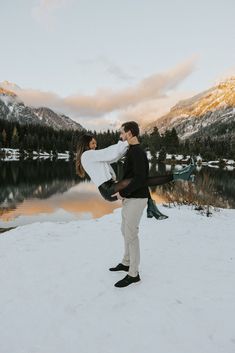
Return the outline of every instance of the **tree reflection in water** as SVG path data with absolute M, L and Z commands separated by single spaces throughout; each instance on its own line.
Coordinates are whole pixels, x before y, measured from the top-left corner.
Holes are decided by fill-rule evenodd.
M 235 208 L 235 170 L 228 170 L 219 168 L 203 167 L 198 167 L 195 176 L 195 183 L 181 181 L 173 182 L 160 186 L 151 188 L 152 191 L 165 198 L 167 202 L 186 204 L 207 205 L 224 208 Z M 157 173 L 161 174 L 166 172 L 166 166 L 163 164 L 157 166 L 158 171 Z M 156 174 L 156 165 L 151 165 L 150 175 Z
M 77 179 L 73 169 L 73 163 L 67 162 L 60 160 L 57 161 L 41 160 L 32 161 L 28 160 L 22 161 L 0 162 L 0 206 L 2 211 L 5 208 L 13 208 L 17 207 L 17 204 L 22 202 L 26 199 L 35 197 L 41 199 L 47 198 L 56 193 L 60 193 L 65 191 L 77 183 Z
M 75 165 L 74 161 L 70 161 L 58 160 L 54 161 L 48 160 L 25 160 L 21 161 L 0 161 L 0 220 L 9 213 L 20 209 L 20 205 L 30 199 L 32 204 L 44 200 L 44 212 L 47 212 L 45 206 L 52 198 L 56 196 L 60 203 L 61 208 L 64 203 L 68 212 L 89 212 L 89 208 L 93 217 L 98 217 L 110 212 L 121 204 L 117 202 L 113 203 L 103 200 L 95 186 L 88 191 L 87 185 L 89 178 L 81 180 L 75 173 Z M 196 181 L 194 184 L 186 182 L 173 182 L 160 186 L 151 188 L 154 198 L 171 202 L 205 205 L 209 204 L 216 207 L 235 208 L 235 170 L 229 171 L 222 169 L 204 167 L 196 171 Z M 150 175 L 168 173 L 170 168 L 163 164 L 151 164 Z M 116 171 L 118 180 L 122 177 L 122 163 L 112 165 Z M 75 185 L 80 187 L 74 190 Z M 73 189 L 73 193 L 68 192 Z M 40 212 L 40 206 L 37 211 Z

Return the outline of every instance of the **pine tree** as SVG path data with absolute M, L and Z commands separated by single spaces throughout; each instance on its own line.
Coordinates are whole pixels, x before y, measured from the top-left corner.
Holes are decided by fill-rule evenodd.
M 161 147 L 161 137 L 160 135 L 157 127 L 154 127 L 153 131 L 150 135 L 149 142 L 149 147 L 151 150 L 155 150 L 155 153 L 158 152 Z
M 174 127 L 171 131 L 171 139 L 172 153 L 177 153 L 179 148 L 179 139 L 175 128 Z
M 158 162 L 164 162 L 166 158 L 166 151 L 165 147 L 162 147 L 160 151 L 159 152 L 158 158 Z
M 12 136 L 11 143 L 11 147 L 14 148 L 18 148 L 19 146 L 19 138 L 18 131 L 16 126 L 14 126 Z
M 3 129 L 2 134 L 3 147 L 7 147 L 7 134 L 5 129 Z

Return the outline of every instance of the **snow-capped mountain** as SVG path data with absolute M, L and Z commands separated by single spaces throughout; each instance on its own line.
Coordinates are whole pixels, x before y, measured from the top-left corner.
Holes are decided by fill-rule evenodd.
M 22 89 L 17 85 L 14 83 L 10 82 L 6 80 L 2 82 L 0 82 L 0 87 L 6 90 L 10 91 L 14 91 L 14 92 Z
M 185 139 L 189 137 L 199 137 L 208 135 L 218 138 L 228 136 L 235 136 L 235 76 L 234 76 L 221 82 L 215 86 L 189 99 L 179 101 L 170 111 L 170 112 L 150 124 L 143 129 L 150 133 L 156 125 L 157 126 L 161 134 L 167 129 L 175 128 L 180 138 Z
M 84 128 L 78 123 L 71 119 L 67 116 L 63 114 L 58 114 L 54 112 L 54 111 L 50 109 L 45 107 L 40 107 L 42 108 L 33 108 L 34 113 L 42 123 L 48 126 L 50 126 L 56 130 L 62 130 L 60 129 L 69 130 L 83 130 Z
M 7 81 L 3 81 L 5 82 L 0 83 L 0 119 L 6 119 L 9 121 L 16 121 L 22 124 L 30 123 L 33 124 L 38 124 L 51 127 L 57 130 L 85 130 L 82 125 L 76 122 L 63 114 L 59 114 L 50 109 L 46 107 L 34 108 L 35 107 L 26 106 L 23 101 L 19 99 L 17 95 L 17 91 L 20 90 L 20 87 Z

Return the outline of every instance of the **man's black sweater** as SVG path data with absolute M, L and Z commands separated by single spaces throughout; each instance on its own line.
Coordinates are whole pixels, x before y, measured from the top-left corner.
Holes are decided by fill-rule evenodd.
M 128 186 L 119 192 L 122 197 L 129 198 L 149 198 L 150 194 L 148 187 L 143 185 L 147 178 L 149 174 L 149 165 L 146 153 L 139 143 L 135 145 L 130 145 L 130 146 L 126 154 L 123 169 L 123 179 L 129 178 L 133 178 L 132 179 Z

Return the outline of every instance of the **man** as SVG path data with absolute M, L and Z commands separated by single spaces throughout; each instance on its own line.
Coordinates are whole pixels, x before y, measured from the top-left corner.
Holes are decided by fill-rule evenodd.
M 111 271 L 128 271 L 128 274 L 121 280 L 114 284 L 117 287 L 125 287 L 129 285 L 140 281 L 139 271 L 140 253 L 138 233 L 140 220 L 147 203 L 149 195 L 149 190 L 147 186 L 143 186 L 143 183 L 148 176 L 149 172 L 149 165 L 146 153 L 140 145 L 138 138 L 139 134 L 139 127 L 137 123 L 132 121 L 122 124 L 120 132 L 120 137 L 123 141 L 132 139 L 132 144 L 126 154 L 123 169 L 123 179 L 128 178 L 133 178 L 129 185 L 118 193 L 115 194 L 118 198 L 122 200 L 122 220 L 121 229 L 124 240 L 124 255 L 121 263 L 120 263 L 115 267 L 108 269 Z

